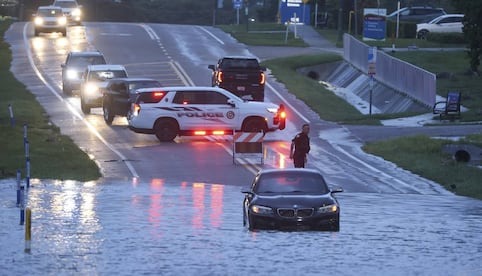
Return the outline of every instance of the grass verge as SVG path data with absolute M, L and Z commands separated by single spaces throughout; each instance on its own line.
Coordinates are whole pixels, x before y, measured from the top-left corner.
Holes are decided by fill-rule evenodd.
M 456 162 L 450 155 L 443 153 L 442 148 L 445 144 L 450 144 L 455 143 L 452 141 L 435 139 L 425 136 L 413 136 L 366 144 L 363 148 L 366 152 L 383 157 L 383 158 L 392 162 L 403 168 L 423 177 L 434 181 L 442 185 L 448 190 L 452 191 L 459 195 L 472 197 L 482 199 L 482 186 L 480 181 L 482 178 L 482 170 L 478 168 L 462 163 Z M 482 147 L 482 134 L 469 136 L 458 143 L 471 143 Z
M 26 165 L 24 145 L 23 141 L 24 129 L 23 125 L 27 124 L 27 133 L 28 137 L 31 168 L 31 178 L 87 181 L 98 179 L 101 175 L 95 162 L 90 159 L 88 155 L 77 147 L 70 138 L 61 134 L 59 129 L 50 123 L 47 115 L 35 98 L 22 83 L 18 82 L 10 71 L 11 53 L 8 44 L 3 41 L 4 33 L 12 22 L 8 21 L 0 21 L 0 78 L 2 82 L 0 89 L 0 141 L 0 178 L 15 178 L 17 169 L 21 170 L 23 178 L 26 174 L 25 165 Z M 12 126 L 8 109 L 8 105 L 12 106 L 15 120 L 15 124 Z
M 300 38 L 295 38 L 293 33 L 291 32 L 286 33 L 286 26 L 274 23 L 250 23 L 248 26 L 244 25 L 219 25 L 217 26 L 225 32 L 230 34 L 240 42 L 248 45 L 263 46 L 280 46 L 303 47 L 309 46 Z

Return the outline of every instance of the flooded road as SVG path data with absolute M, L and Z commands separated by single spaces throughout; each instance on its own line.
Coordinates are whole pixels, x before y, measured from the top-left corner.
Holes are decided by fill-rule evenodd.
M 15 205 L 15 184 L 7 181 L 0 182 L 1 202 L 0 241 L 2 245 L 2 257 L 0 263 L 0 274 L 59 275 L 95 275 L 99 274 L 140 275 L 321 275 L 333 274 L 340 275 L 481 275 L 482 241 L 479 236 L 482 225 L 482 202 L 450 195 L 343 193 L 337 195 L 341 205 L 341 229 L 339 233 L 323 232 L 290 232 L 268 231 L 249 232 L 242 225 L 242 195 L 239 187 L 201 183 L 165 183 L 160 179 L 147 183 L 132 183 L 112 181 L 104 183 L 45 181 L 34 183 L 28 193 L 29 205 L 32 209 L 32 254 L 24 254 L 24 237 L 23 226 L 18 226 L 19 210 Z

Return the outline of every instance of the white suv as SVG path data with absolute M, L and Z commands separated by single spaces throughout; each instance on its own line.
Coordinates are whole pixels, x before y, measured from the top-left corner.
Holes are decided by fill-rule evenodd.
M 231 134 L 235 131 L 253 132 L 281 130 L 285 128 L 286 116 L 283 105 L 279 106 L 271 103 L 246 101 L 226 90 L 215 87 L 162 87 L 158 88 L 147 88 L 138 90 L 138 95 L 128 115 L 129 128 L 138 133 L 154 134 L 162 142 L 172 141 L 177 136 L 210 135 L 222 135 Z
M 86 70 L 83 75 L 82 81 L 80 85 L 80 89 L 81 109 L 84 114 L 90 114 L 91 108 L 98 107 L 102 107 L 103 92 L 102 91 L 107 85 L 109 79 L 116 78 L 124 78 L 128 77 L 127 72 L 124 66 L 120 65 L 105 64 L 103 65 L 88 65 Z
M 434 19 L 427 23 L 417 24 L 417 38 L 424 39 L 426 38 L 428 33 L 463 33 L 463 22 L 464 14 L 447 14 L 438 17 Z

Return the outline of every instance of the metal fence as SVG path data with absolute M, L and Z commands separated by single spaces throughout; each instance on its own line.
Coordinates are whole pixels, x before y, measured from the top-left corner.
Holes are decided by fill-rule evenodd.
M 376 72 L 375 79 L 380 82 L 430 107 L 434 106 L 436 99 L 436 75 L 430 72 L 391 56 L 381 51 L 377 51 L 376 66 Z M 344 59 L 363 72 L 367 72 L 368 68 L 368 52 L 369 46 L 349 35 L 345 33 L 344 38 Z

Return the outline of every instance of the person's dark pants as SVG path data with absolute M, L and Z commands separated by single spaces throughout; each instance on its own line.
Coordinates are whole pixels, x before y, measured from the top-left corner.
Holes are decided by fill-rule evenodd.
M 293 155 L 294 167 L 297 168 L 304 168 L 305 166 L 305 156 L 303 155 L 295 155 L 294 157 Z

